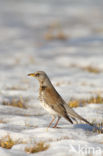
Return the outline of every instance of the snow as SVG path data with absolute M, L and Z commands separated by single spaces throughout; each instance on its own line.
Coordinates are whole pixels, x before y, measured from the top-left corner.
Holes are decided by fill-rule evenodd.
M 102 12 L 103 8 L 103 4 L 102 0 L 72 1 L 68 0 L 54 1 L 45 0 L 33 1 L 21 0 L 23 1 L 10 0 L 0 1 L 0 73 L 1 71 L 0 80 L 0 139 L 8 135 L 15 141 L 20 140 L 21 144 L 16 144 L 10 149 L 0 147 L 0 156 L 31 156 L 34 154 L 26 153 L 25 148 L 43 141 L 50 147 L 45 151 L 35 153 L 36 156 L 63 156 L 67 155 L 74 156 L 85 156 L 89 155 L 98 156 L 103 156 L 103 133 L 94 132 L 94 128 L 80 121 L 72 125 L 64 119 L 61 119 L 56 129 L 52 128 L 46 128 L 51 120 L 51 116 L 42 108 L 38 99 L 38 93 L 39 83 L 35 80 L 27 76 L 27 74 L 35 71 L 42 70 L 48 74 L 54 86 L 67 103 L 71 99 L 87 99 L 97 95 L 103 96 L 103 21 L 103 16 Z M 73 108 L 76 112 L 85 118 L 90 122 L 103 123 L 103 104 L 97 104 L 93 103 L 91 104 L 87 104 L 82 107 Z M 54 30 L 59 29 L 64 32 L 68 40 L 46 40 L 45 35 L 49 32 L 49 27 L 54 25 Z M 27 109 L 4 105 L 2 102 L 21 97 L 28 100 L 24 101 L 26 108 Z M 100 69 L 101 73 L 91 73 L 82 69 L 89 66 Z

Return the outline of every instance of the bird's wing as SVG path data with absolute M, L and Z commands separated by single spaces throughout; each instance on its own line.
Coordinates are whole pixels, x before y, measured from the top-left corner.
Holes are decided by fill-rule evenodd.
M 66 113 L 67 114 L 66 110 L 63 104 L 64 101 L 63 100 L 54 88 L 52 89 L 53 88 L 48 88 L 48 86 L 45 90 L 43 98 L 44 98 L 45 103 L 46 103 L 55 111 L 59 114 L 62 114 L 64 117 Z
M 68 106 L 62 98 L 53 87 L 53 90 L 52 88 L 48 88 L 48 86 L 45 90 L 44 95 L 44 99 L 45 103 L 46 103 L 55 111 L 59 114 L 63 116 L 63 117 L 67 119 L 68 116 L 70 120 L 70 117 L 78 118 L 78 119 L 82 120 L 90 125 L 93 125 L 85 119 L 74 111 L 73 109 Z

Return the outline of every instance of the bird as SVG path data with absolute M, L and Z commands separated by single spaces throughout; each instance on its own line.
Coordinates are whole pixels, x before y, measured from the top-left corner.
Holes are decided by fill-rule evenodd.
M 52 125 L 55 119 L 57 118 L 57 120 L 53 127 L 54 128 L 56 128 L 59 122 L 59 121 L 62 117 L 68 121 L 72 124 L 73 124 L 73 120 L 77 121 L 75 120 L 77 119 L 81 120 L 90 125 L 93 126 L 93 124 L 88 121 L 77 113 L 70 107 L 69 106 L 60 95 L 54 87 L 49 78 L 47 74 L 43 71 L 38 71 L 36 72 L 27 74 L 29 75 L 27 76 L 31 76 L 37 79 L 38 80 L 40 85 L 39 90 L 39 98 L 41 102 L 41 106 L 52 116 L 52 119 L 48 126 L 48 128 Z

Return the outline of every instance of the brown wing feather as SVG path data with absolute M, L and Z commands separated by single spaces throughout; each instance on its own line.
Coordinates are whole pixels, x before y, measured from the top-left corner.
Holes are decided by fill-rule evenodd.
M 65 108 L 63 104 L 64 102 L 64 101 L 60 96 L 55 89 L 50 88 L 46 88 L 44 92 L 44 96 L 43 97 L 45 102 L 55 111 L 61 116 L 62 116 L 71 123 L 73 124 L 73 121 L 72 121 L 67 113 Z
M 55 89 L 49 88 L 47 87 L 44 92 L 43 97 L 45 102 L 51 107 L 53 107 L 51 108 L 57 112 L 59 113 L 57 114 L 62 114 L 63 116 L 67 115 L 67 113 L 65 107 L 63 105 L 64 101 L 63 100 L 60 96 Z

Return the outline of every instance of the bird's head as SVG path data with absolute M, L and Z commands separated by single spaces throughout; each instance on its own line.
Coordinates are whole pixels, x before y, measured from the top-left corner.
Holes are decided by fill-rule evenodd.
M 47 75 L 44 71 L 39 71 L 32 73 L 28 74 L 28 76 L 30 76 L 35 77 L 38 81 L 39 79 L 39 82 L 43 84 L 44 83 L 48 82 L 49 80 L 48 76 Z

